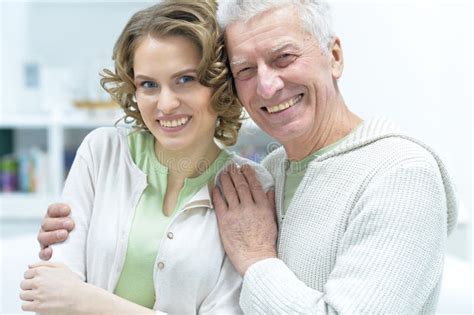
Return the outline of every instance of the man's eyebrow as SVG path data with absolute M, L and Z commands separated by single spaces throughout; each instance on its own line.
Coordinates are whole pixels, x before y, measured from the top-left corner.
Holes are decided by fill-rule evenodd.
M 292 41 L 287 41 L 278 44 L 271 48 L 270 52 L 273 53 L 277 52 L 286 48 L 298 48 L 298 46 Z
M 247 60 L 243 59 L 237 59 L 230 62 L 230 64 L 231 67 L 239 66 L 243 64 L 247 64 L 248 62 Z

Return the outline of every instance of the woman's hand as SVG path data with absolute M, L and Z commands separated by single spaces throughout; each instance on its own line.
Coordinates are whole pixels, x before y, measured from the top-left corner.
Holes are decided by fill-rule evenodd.
M 24 274 L 24 279 L 20 285 L 21 289 L 20 298 L 25 301 L 22 305 L 22 310 L 37 312 L 45 314 L 80 314 L 84 305 L 80 301 L 83 296 L 83 291 L 86 290 L 86 284 L 73 272 L 66 266 L 60 263 L 40 262 L 29 266 L 29 268 Z
M 24 311 L 29 311 L 52 315 L 76 315 L 107 314 L 114 315 L 118 314 L 129 315 L 144 315 L 167 314 L 148 309 L 142 306 L 126 300 L 113 294 L 103 289 L 84 282 L 64 264 L 47 262 L 40 262 L 29 266 L 24 275 L 25 280 L 21 282 L 20 286 L 22 290 L 19 297 L 25 302 L 21 305 Z

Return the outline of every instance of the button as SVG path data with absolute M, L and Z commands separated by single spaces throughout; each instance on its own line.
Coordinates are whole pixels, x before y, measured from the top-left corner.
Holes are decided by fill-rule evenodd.
M 172 232 L 168 232 L 167 235 L 167 236 L 169 239 L 173 239 L 174 238 L 174 234 Z
M 159 262 L 157 265 L 157 266 L 160 270 L 164 269 L 164 263 L 163 262 Z

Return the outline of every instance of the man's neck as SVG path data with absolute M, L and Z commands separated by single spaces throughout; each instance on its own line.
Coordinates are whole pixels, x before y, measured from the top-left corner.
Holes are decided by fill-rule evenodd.
M 344 105 L 340 110 L 336 111 L 330 115 L 324 120 L 313 134 L 306 135 L 283 144 L 289 160 L 295 161 L 299 161 L 312 154 L 338 141 L 346 136 L 362 122 L 362 119 L 347 109 Z

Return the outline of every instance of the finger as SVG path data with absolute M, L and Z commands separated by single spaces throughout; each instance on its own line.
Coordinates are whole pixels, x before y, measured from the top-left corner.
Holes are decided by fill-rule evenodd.
M 69 206 L 67 204 L 61 203 L 55 203 L 48 206 L 47 215 L 47 217 L 55 218 L 62 217 L 66 217 L 70 214 L 71 210 Z
M 75 227 L 74 222 L 71 218 L 67 217 L 59 218 L 53 218 L 45 217 L 42 222 L 41 226 L 41 230 L 46 232 L 58 230 L 63 229 L 70 231 Z
M 270 208 L 269 208 L 272 212 L 276 223 L 278 221 L 277 217 L 276 208 L 275 198 L 275 194 L 273 189 L 272 189 L 268 191 L 267 190 L 266 197 Z
M 37 288 L 34 285 L 34 281 L 30 279 L 26 280 L 22 280 L 20 284 L 20 288 L 23 290 L 31 290 Z
M 238 195 L 238 197 L 241 203 L 245 203 L 254 202 L 252 195 L 250 191 L 249 185 L 247 181 L 240 170 L 237 166 L 232 165 L 230 168 L 229 174 L 231 175 L 231 178 Z
M 32 264 L 27 265 L 29 266 L 27 267 L 31 269 L 34 268 L 44 267 L 49 268 L 59 268 L 64 266 L 65 265 L 57 262 L 40 261 Z
M 50 259 L 51 259 L 52 255 L 52 249 L 51 247 L 47 247 L 42 249 L 41 249 L 38 256 L 39 256 L 40 259 L 46 261 Z
M 221 190 L 221 192 L 226 201 L 228 206 L 230 207 L 234 207 L 239 205 L 239 200 L 237 192 L 232 181 L 228 172 L 226 171 L 225 171 L 220 174 Z
M 269 203 L 272 209 L 273 209 L 277 208 L 275 206 L 275 193 L 272 189 L 268 191 L 267 190 L 266 196 Z
M 20 292 L 19 296 L 21 300 L 25 301 L 30 302 L 34 301 L 35 297 L 35 292 L 32 290 L 23 290 L 25 291 L 20 291 Z
M 38 235 L 37 239 L 42 249 L 46 248 L 48 246 L 62 242 L 66 240 L 68 236 L 68 231 L 63 229 L 64 230 L 60 230 L 48 232 L 40 232 Z
M 24 273 L 24 279 L 28 280 L 29 279 L 33 279 L 38 273 L 38 269 L 34 268 L 31 268 L 27 269 Z
M 247 165 L 243 165 L 241 169 L 242 173 L 245 178 L 247 183 L 248 183 L 249 187 L 253 200 L 258 203 L 263 200 L 265 200 L 265 193 L 260 182 L 257 177 L 255 171 L 251 166 L 246 164 Z
M 219 188 L 218 187 L 214 187 L 212 191 L 212 201 L 216 212 L 223 212 L 227 210 L 227 205 L 225 200 L 222 195 Z
M 31 312 L 35 312 L 39 311 L 37 303 L 37 301 L 34 301 L 32 302 L 29 301 L 27 302 L 22 303 L 21 308 L 24 311 Z

